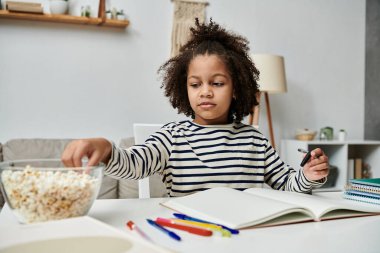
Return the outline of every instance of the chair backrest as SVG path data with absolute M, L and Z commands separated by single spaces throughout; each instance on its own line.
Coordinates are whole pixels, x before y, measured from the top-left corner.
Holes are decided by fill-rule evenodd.
M 134 123 L 133 126 L 135 140 L 135 144 L 141 144 L 145 142 L 149 137 L 152 134 L 159 130 L 163 125 L 164 124 L 150 124 Z M 149 177 L 142 179 L 139 180 L 139 198 L 150 198 L 150 190 Z

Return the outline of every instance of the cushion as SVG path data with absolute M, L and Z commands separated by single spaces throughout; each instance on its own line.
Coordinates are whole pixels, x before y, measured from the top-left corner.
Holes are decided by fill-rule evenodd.
M 13 139 L 3 144 L 3 155 L 4 161 L 12 160 L 27 159 L 45 159 L 60 158 L 63 151 L 66 146 L 71 140 L 69 139 Z M 117 198 L 117 188 L 118 180 L 112 178 L 104 175 L 98 198 Z
M 121 179 L 118 186 L 119 190 L 119 198 L 138 198 L 138 180 L 125 179 Z M 157 174 L 156 174 L 149 177 L 150 189 L 150 196 L 153 197 L 167 197 L 167 193 L 166 188 L 163 182 L 162 181 L 162 176 Z M 134 145 L 134 140 L 135 139 L 132 137 L 120 139 L 119 147 L 124 148 L 128 148 Z
M 61 155 L 65 147 L 71 140 L 67 139 L 13 139 L 3 144 L 3 161 L 26 159 L 39 159 L 60 158 Z

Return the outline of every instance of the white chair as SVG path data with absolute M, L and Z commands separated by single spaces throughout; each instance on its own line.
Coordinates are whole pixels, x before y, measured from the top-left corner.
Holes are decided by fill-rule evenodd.
M 143 144 L 148 137 L 152 134 L 159 130 L 163 125 L 164 124 L 150 124 L 134 123 L 133 126 L 135 140 L 135 144 Z M 139 187 L 139 198 L 150 198 L 150 190 L 149 177 L 142 179 L 140 179 L 138 183 Z

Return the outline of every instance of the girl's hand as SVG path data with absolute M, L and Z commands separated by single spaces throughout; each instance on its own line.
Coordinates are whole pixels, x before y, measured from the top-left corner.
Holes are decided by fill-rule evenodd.
M 94 138 L 88 139 L 75 140 L 69 143 L 62 154 L 61 159 L 65 166 L 70 167 L 82 167 L 82 158 L 88 157 L 89 161 L 88 162 L 88 166 L 92 166 L 96 165 L 100 162 L 107 164 L 109 160 L 111 155 L 112 145 L 109 141 L 103 138 Z
M 312 150 L 310 159 L 305 165 L 303 168 L 304 172 L 304 174 L 309 181 L 316 181 L 324 178 L 328 176 L 329 172 L 329 167 L 328 158 L 320 148 L 319 148 Z

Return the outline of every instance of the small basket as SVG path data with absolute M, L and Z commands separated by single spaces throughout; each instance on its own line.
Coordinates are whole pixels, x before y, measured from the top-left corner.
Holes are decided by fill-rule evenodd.
M 317 133 L 316 131 L 311 130 L 304 128 L 306 129 L 298 129 L 296 132 L 295 138 L 298 140 L 305 141 L 310 141 L 314 139 Z
M 298 140 L 305 141 L 310 141 L 314 139 L 316 134 L 317 133 L 312 133 L 308 134 L 300 134 L 296 135 L 296 139 Z

